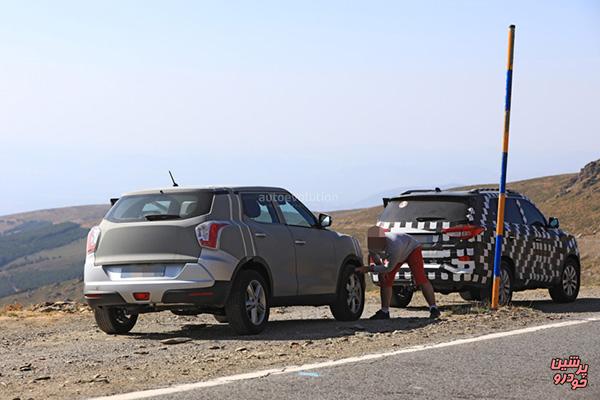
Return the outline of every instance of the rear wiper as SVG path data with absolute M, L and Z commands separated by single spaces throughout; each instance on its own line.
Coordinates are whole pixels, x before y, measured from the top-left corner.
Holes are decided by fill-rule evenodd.
M 153 214 L 149 215 L 146 215 L 145 218 L 150 221 L 163 220 L 181 219 L 179 215 L 165 214 Z
M 446 219 L 443 217 L 439 217 L 433 216 L 431 217 L 417 217 L 416 220 L 420 222 L 429 221 L 437 221 Z

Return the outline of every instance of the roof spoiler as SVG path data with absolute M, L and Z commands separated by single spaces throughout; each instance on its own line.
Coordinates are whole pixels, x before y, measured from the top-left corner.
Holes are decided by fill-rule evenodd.
M 442 191 L 439 187 L 434 188 L 436 189 L 428 189 L 410 190 L 406 191 L 400 194 L 403 195 L 404 195 L 416 193 L 439 192 L 438 193 Z
M 426 189 L 410 190 L 403 192 L 400 196 L 412 194 L 417 193 L 425 193 L 434 192 L 439 193 L 443 191 L 438 187 L 433 188 L 435 189 Z M 383 198 L 383 204 L 384 208 L 387 207 L 388 203 L 392 200 L 397 198 L 398 197 L 394 197 L 392 198 Z

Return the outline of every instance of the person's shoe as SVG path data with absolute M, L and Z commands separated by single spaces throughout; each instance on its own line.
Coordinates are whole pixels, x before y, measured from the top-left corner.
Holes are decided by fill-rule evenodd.
M 437 307 L 434 307 L 430 309 L 430 319 L 436 319 L 440 318 L 441 314 L 441 313 Z
M 385 320 L 390 319 L 390 315 L 388 311 L 387 313 L 381 310 L 378 310 L 374 315 L 369 318 L 371 320 Z

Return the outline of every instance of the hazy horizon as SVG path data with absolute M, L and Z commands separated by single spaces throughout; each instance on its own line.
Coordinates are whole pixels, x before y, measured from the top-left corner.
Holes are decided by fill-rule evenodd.
M 1 186 L 0 215 L 65 206 L 104 203 L 123 192 L 170 185 L 169 169 L 184 186 L 202 186 L 230 182 L 243 185 L 283 186 L 294 193 L 326 198 L 317 205 L 323 210 L 356 203 L 378 193 L 397 188 L 497 182 L 499 174 L 508 24 L 516 24 L 516 39 L 508 181 L 574 172 L 600 157 L 600 73 L 600 3 L 592 1 L 403 2 L 351 3 L 341 1 L 286 3 L 271 1 L 256 3 L 235 2 L 219 3 L 183 1 L 172 3 L 146 1 L 83 3 L 75 1 L 0 4 L 0 52 L 0 88 Z

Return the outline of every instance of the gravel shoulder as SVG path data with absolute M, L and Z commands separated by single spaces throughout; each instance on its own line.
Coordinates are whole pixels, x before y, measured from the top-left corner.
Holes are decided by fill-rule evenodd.
M 327 307 L 291 307 L 272 310 L 270 326 L 260 336 L 236 337 L 226 324 L 219 324 L 210 316 L 188 317 L 176 316 L 167 312 L 143 315 L 131 334 L 124 336 L 106 335 L 95 327 L 92 313 L 85 308 L 69 313 L 57 311 L 14 311 L 0 316 L 0 399 L 43 399 L 83 398 L 160 387 L 180 383 L 194 382 L 225 375 L 316 361 L 330 360 L 421 344 L 439 342 L 547 323 L 553 320 L 579 318 L 600 314 L 600 287 L 582 288 L 579 301 L 566 305 L 552 304 L 546 290 L 521 292 L 515 295 L 514 305 L 492 313 L 483 305 L 462 301 L 457 295 L 437 296 L 444 318 L 431 322 L 420 295 L 408 309 L 393 309 L 391 321 L 361 321 L 346 323 L 334 321 Z M 376 294 L 370 294 L 363 316 L 367 318 L 378 308 Z

